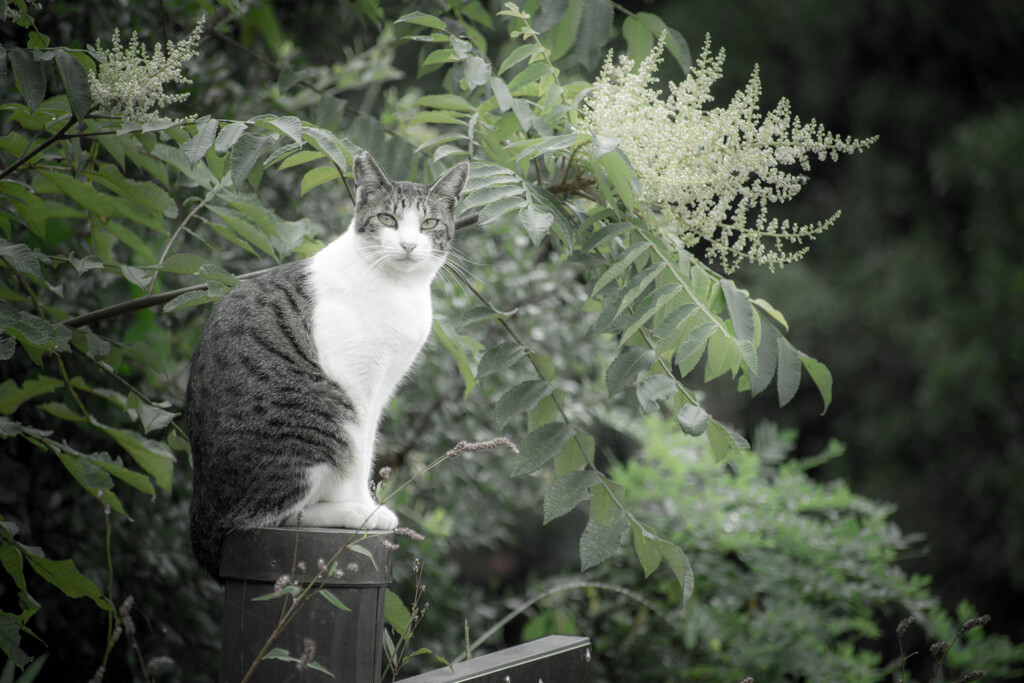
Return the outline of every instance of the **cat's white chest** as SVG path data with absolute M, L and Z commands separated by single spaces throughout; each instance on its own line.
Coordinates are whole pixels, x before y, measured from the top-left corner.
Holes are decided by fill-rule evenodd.
M 366 266 L 343 237 L 312 259 L 310 271 L 313 301 L 312 332 L 320 363 L 326 374 L 341 385 L 350 394 L 357 411 L 374 422 L 402 378 L 412 365 L 430 330 L 432 322 L 429 279 L 393 278 Z

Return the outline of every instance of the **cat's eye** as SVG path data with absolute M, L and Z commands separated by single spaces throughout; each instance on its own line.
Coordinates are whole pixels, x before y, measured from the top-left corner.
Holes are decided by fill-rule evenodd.
M 397 221 L 395 217 L 389 214 L 385 213 L 381 213 L 377 215 L 378 221 L 384 225 L 390 227 L 397 227 Z
M 421 229 L 426 231 L 431 230 L 437 227 L 439 223 L 438 219 L 434 218 L 428 218 L 421 223 Z

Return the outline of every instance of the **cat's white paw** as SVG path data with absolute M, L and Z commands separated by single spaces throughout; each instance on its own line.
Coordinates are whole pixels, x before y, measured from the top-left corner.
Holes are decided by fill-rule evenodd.
M 345 528 L 356 529 L 393 530 L 398 524 L 397 514 L 385 506 L 379 506 L 375 503 L 331 502 L 320 502 L 309 505 L 301 511 L 301 526 L 310 527 Z M 299 514 L 289 516 L 284 524 L 288 526 L 296 526 L 300 524 Z

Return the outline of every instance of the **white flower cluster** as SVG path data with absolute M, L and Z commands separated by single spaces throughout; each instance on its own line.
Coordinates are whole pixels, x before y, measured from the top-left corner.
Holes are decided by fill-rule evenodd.
M 181 102 L 188 98 L 188 93 L 169 94 L 164 92 L 164 85 L 170 83 L 189 85 L 193 82 L 182 74 L 182 66 L 197 54 L 196 47 L 200 39 L 204 22 L 201 20 L 187 37 L 178 42 L 168 41 L 164 49 L 157 45 L 149 57 L 145 46 L 140 44 L 137 33 L 133 33 L 126 48 L 121 44 L 119 31 L 115 28 L 110 49 L 104 49 L 98 39 L 94 49 L 100 60 L 97 74 L 89 72 L 89 82 L 94 104 L 102 110 L 121 117 L 125 121 L 144 123 L 159 118 L 159 108 L 168 104 Z
M 797 166 L 804 172 L 809 171 L 811 157 L 836 160 L 839 154 L 860 151 L 875 141 L 837 137 L 813 120 L 806 125 L 791 114 L 789 102 L 784 99 L 763 118 L 758 109 L 761 86 L 756 67 L 745 89 L 736 93 L 727 107 L 705 108 L 713 99 L 709 90 L 721 77 L 725 56 L 724 49 L 712 56 L 708 37 L 700 56 L 682 83 L 670 83 L 667 97 L 652 87 L 664 49 L 664 37 L 634 72 L 634 62 L 623 55 L 616 66 L 610 53 L 588 99 L 581 131 L 615 140 L 631 162 L 641 184 L 642 200 L 661 214 L 661 230 L 680 245 L 689 249 L 703 239 L 710 243 L 709 256 L 718 259 L 727 272 L 744 260 L 773 267 L 794 261 L 808 250 L 804 243 L 827 229 L 838 217 L 838 213 L 815 225 L 801 225 L 766 217 L 766 205 L 792 199 L 806 183 L 806 176 L 785 169 Z

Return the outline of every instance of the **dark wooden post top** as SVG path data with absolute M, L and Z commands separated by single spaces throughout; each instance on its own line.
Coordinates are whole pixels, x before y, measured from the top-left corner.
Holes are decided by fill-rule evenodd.
M 221 576 L 225 585 L 225 595 L 220 680 L 224 683 L 238 683 L 280 623 L 285 604 L 292 604 L 290 596 L 266 599 L 282 576 L 286 585 L 297 581 L 300 587 L 315 583 L 316 589 L 330 594 L 326 599 L 315 596 L 306 601 L 273 643 L 274 648 L 285 650 L 292 657 L 299 657 L 310 643 L 315 647 L 314 661 L 332 673 L 338 681 L 377 681 L 380 676 L 386 590 L 392 579 L 393 555 L 393 532 L 297 527 L 280 527 L 236 531 L 227 536 L 222 547 Z M 298 670 L 294 662 L 266 658 L 257 667 L 251 683 L 307 682 L 327 680 L 328 676 L 309 669 Z M 325 564 L 328 570 L 336 564 L 337 574 L 320 569 Z
M 308 582 L 316 579 L 320 559 L 330 566 L 333 557 L 344 574 L 340 577 L 326 577 L 325 586 L 388 586 L 392 581 L 393 551 L 384 543 L 394 541 L 393 531 L 357 531 L 345 529 L 295 527 L 278 527 L 235 531 L 226 537 L 222 547 L 221 577 L 226 581 L 231 579 L 274 583 L 280 576 L 292 574 L 293 566 L 297 567 L 293 579 Z M 348 547 L 335 558 L 338 552 L 346 544 L 366 549 L 366 554 Z

